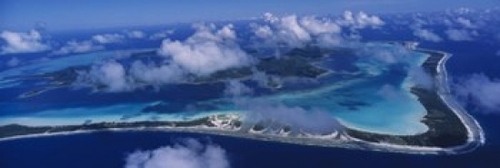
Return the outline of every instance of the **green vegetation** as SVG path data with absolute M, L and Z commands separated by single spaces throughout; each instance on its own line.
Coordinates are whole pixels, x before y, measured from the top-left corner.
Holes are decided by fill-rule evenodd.
M 210 121 L 209 117 L 202 118 L 189 121 L 175 121 L 177 122 L 169 121 L 149 121 L 127 122 L 105 122 L 76 125 L 52 126 L 28 126 L 15 124 L 0 126 L 0 138 L 3 138 L 15 136 L 35 134 L 50 133 L 67 132 L 71 132 L 81 130 L 104 130 L 114 128 L 136 128 L 145 127 L 150 128 L 166 126 L 175 127 L 190 127 L 199 126 L 216 127 Z M 234 125 L 241 125 L 241 123 L 234 123 Z
M 428 126 L 429 130 L 423 134 L 403 136 L 388 135 L 365 132 L 353 129 L 347 129 L 346 132 L 351 136 L 360 139 L 372 142 L 386 142 L 392 144 L 404 145 L 423 146 L 446 147 L 451 147 L 465 144 L 467 140 L 467 131 L 464 125 L 458 117 L 445 103 L 439 96 L 436 90 L 431 90 L 413 87 L 410 91 L 417 96 L 419 100 L 425 108 L 427 112 L 422 122 Z M 431 55 L 423 64 L 422 67 L 433 76 L 437 75 L 437 69 L 438 63 L 445 55 L 438 53 L 425 51 Z

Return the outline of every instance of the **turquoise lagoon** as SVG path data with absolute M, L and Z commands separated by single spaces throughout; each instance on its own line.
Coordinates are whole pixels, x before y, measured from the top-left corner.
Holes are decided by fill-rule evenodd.
M 407 74 L 408 70 L 419 66 L 427 58 L 426 54 L 407 50 L 403 53 L 400 46 L 385 44 L 370 44 L 382 49 L 387 50 L 389 55 L 398 59 L 401 65 L 374 60 L 369 52 L 357 54 L 359 58 L 352 63 L 359 70 L 348 72 L 339 71 L 333 67 L 336 59 L 327 57 L 321 61 L 314 64 L 331 70 L 331 73 L 314 80 L 284 79 L 284 87 L 269 94 L 257 94 L 241 97 L 240 100 L 245 100 L 275 104 L 280 104 L 290 107 L 298 107 L 306 109 L 319 109 L 327 112 L 337 119 L 345 126 L 371 132 L 399 135 L 412 135 L 426 132 L 428 128 L 421 121 L 426 112 L 415 96 L 408 91 L 414 84 Z M 178 101 L 175 97 L 163 98 L 156 100 L 152 98 L 134 102 L 129 101 L 125 102 L 113 101 L 108 104 L 93 105 L 75 103 L 71 106 L 52 106 L 48 108 L 28 108 L 34 105 L 32 100 L 21 100 L 17 98 L 7 98 L 5 94 L 0 102 L 3 111 L 0 117 L 0 125 L 13 124 L 13 123 L 29 125 L 55 125 L 82 124 L 86 122 L 118 121 L 167 120 L 187 120 L 214 114 L 231 113 L 246 114 L 246 110 L 232 103 L 232 98 L 221 96 L 202 99 L 192 99 L 193 103 L 212 104 L 213 108 L 197 110 L 190 109 L 169 113 L 142 112 L 143 107 L 154 105 L 162 102 L 167 104 Z M 103 51 L 86 54 L 72 55 L 50 60 L 36 64 L 26 65 L 0 72 L 0 90 L 15 88 L 24 91 L 28 90 L 20 81 L 10 79 L 11 77 L 56 71 L 68 67 L 82 65 L 90 65 L 101 60 L 116 57 L 119 52 L 115 51 Z M 57 94 L 72 94 L 76 89 L 58 89 L 48 92 L 60 92 Z M 202 85 L 194 87 L 208 87 L 204 91 L 220 95 L 221 90 Z M 43 101 L 54 95 L 44 93 L 34 97 Z M 102 94 L 79 90 L 75 96 Z M 168 94 L 172 90 L 166 89 L 157 94 Z M 18 111 L 22 106 L 24 112 L 16 113 L 10 111 Z M 311 86 L 298 89 L 302 85 Z M 119 93 L 116 99 L 121 99 Z

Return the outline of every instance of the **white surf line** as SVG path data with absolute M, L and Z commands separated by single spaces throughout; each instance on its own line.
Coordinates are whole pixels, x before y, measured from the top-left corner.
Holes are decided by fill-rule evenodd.
M 450 94 L 450 90 L 448 84 L 448 78 L 445 64 L 451 56 L 451 54 L 440 51 L 419 48 L 419 50 L 440 53 L 444 55 L 444 57 L 440 59 L 436 68 L 438 75 L 436 81 L 439 87 L 437 92 L 443 102 L 455 113 L 467 130 L 467 134 L 468 138 L 467 143 L 459 146 L 445 148 L 435 147 L 414 146 L 410 145 L 399 145 L 395 144 L 370 142 L 349 136 L 349 139 L 355 141 L 372 145 L 376 148 L 381 148 L 403 150 L 411 150 L 409 151 L 401 151 L 405 153 L 408 152 L 410 153 L 425 154 L 433 153 L 431 154 L 438 154 L 438 152 L 444 152 L 449 154 L 466 153 L 472 151 L 481 145 L 485 144 L 485 138 L 484 133 L 482 128 L 476 120 L 459 105 L 457 103 L 454 98 L 452 98 Z M 473 144 L 477 142 L 480 144 Z
M 28 138 L 48 137 L 55 136 L 80 134 L 110 131 L 117 132 L 140 131 L 155 131 L 169 133 L 191 133 L 206 134 L 226 136 L 264 141 L 268 141 L 304 145 L 329 147 L 333 147 L 363 150 L 395 153 L 420 154 L 438 154 L 443 151 L 447 153 L 454 154 L 448 150 L 443 148 L 433 147 L 408 146 L 383 143 L 375 143 L 362 140 L 356 140 L 343 134 L 342 133 L 338 139 L 329 139 L 324 136 L 304 137 L 289 137 L 285 136 L 264 134 L 256 132 L 252 133 L 239 132 L 240 128 L 234 129 L 229 129 L 218 127 L 195 126 L 189 127 L 181 127 L 161 126 L 159 127 L 144 127 L 122 128 L 109 128 L 97 130 L 82 130 L 47 133 L 13 136 L 14 137 L 1 138 L 0 142 L 5 141 Z
M 449 80 L 446 69 L 446 62 L 451 56 L 451 54 L 442 52 L 445 56 L 445 58 L 441 59 L 438 65 L 438 74 L 441 75 L 441 80 L 438 82 L 441 82 L 440 86 L 443 88 L 442 92 L 438 92 L 442 100 L 451 108 L 460 119 L 466 127 L 469 133 L 468 136 L 468 141 L 471 142 L 475 141 L 479 141 L 481 145 L 485 143 L 485 139 L 484 132 L 482 128 L 478 122 L 461 106 L 456 101 L 450 94 L 451 94 L 448 81 Z M 475 127 L 474 129 L 470 127 Z
M 449 149 L 458 150 L 466 150 L 464 152 L 468 152 L 473 150 L 479 146 L 485 144 L 485 137 L 484 132 L 482 128 L 478 122 L 464 109 L 458 104 L 454 98 L 450 96 L 451 92 L 448 83 L 448 75 L 446 69 L 446 63 L 452 55 L 448 53 L 440 51 L 425 49 L 419 49 L 419 50 L 438 53 L 445 55 L 438 63 L 437 70 L 437 74 L 438 74 L 436 82 L 438 82 L 439 87 L 437 92 L 443 102 L 455 113 L 467 130 L 468 142 L 465 144 L 456 147 L 452 147 Z M 479 141 L 479 144 L 471 147 L 470 145 Z

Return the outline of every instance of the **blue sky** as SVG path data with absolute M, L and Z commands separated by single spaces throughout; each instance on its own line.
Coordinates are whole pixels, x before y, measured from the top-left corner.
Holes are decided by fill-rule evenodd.
M 463 7 L 480 8 L 489 8 L 500 5 L 500 0 L 381 0 L 317 0 L 313 1 L 297 0 L 277 0 L 273 1 L 267 0 L 166 0 L 162 1 L 148 0 L 86 0 L 82 1 L 62 0 L 0 0 L 0 30 L 28 30 L 40 23 L 46 24 L 47 28 L 53 30 L 86 29 L 136 25 L 155 25 L 182 22 L 211 21 L 249 18 L 257 16 L 265 12 L 271 12 L 277 14 L 315 14 L 319 15 L 328 14 L 341 14 L 344 10 L 363 11 L 374 13 L 400 12 L 433 11 Z

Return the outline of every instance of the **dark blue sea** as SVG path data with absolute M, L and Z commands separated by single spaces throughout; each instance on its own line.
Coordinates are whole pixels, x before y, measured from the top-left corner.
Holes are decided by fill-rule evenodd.
M 306 168 L 317 167 L 434 167 L 438 168 L 447 167 L 500 167 L 500 115 L 480 113 L 473 105 L 466 108 L 479 122 L 486 134 L 486 144 L 471 153 L 439 156 L 433 155 L 421 155 L 386 153 L 335 148 L 328 148 L 287 144 L 280 143 L 210 135 L 185 133 L 145 132 L 103 132 L 21 139 L 0 142 L 0 168 L 31 168 L 35 167 L 58 168 L 111 168 L 124 166 L 127 155 L 137 150 L 151 150 L 176 143 L 179 138 L 193 138 L 211 142 L 218 145 L 225 150 L 231 167 L 241 168 L 272 167 Z M 421 47 L 446 51 L 452 53 L 453 57 L 446 64 L 451 77 L 456 78 L 464 77 L 474 73 L 484 73 L 491 77 L 500 78 L 500 56 L 496 56 L 495 52 L 500 48 L 499 44 L 488 40 L 464 42 L 421 43 Z M 380 40 L 389 38 L 411 40 L 407 37 L 385 36 L 374 34 L 371 39 L 364 36 L 366 40 Z

